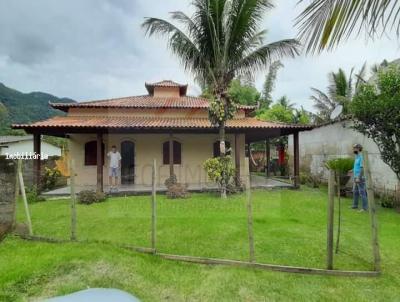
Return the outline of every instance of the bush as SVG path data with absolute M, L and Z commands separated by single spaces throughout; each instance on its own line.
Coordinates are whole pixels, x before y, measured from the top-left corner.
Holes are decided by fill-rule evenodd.
M 231 156 L 227 156 L 223 157 L 218 157 L 209 159 L 204 162 L 203 166 L 210 180 L 218 184 L 220 188 L 224 185 L 227 186 L 232 182 L 233 177 L 235 173 L 235 169 L 232 161 Z
M 350 158 L 336 158 L 338 159 L 333 159 L 326 162 L 326 164 L 327 168 L 336 172 L 340 174 L 341 175 L 345 175 L 350 171 L 353 169 L 354 161 L 354 159 Z
M 167 197 L 171 199 L 186 198 L 190 197 L 190 194 L 187 189 L 187 185 L 183 185 L 179 183 L 176 183 L 169 186 L 167 191 L 166 193 Z
M 380 198 L 380 202 L 382 207 L 387 208 L 394 208 L 395 202 L 395 198 L 394 196 L 390 196 L 386 191 Z
M 320 186 L 321 182 L 320 178 L 317 176 L 310 174 L 312 173 L 301 172 L 300 175 L 300 184 L 309 186 L 313 188 L 317 188 Z
M 61 175 L 61 172 L 56 168 L 52 169 L 45 167 L 44 174 L 42 177 L 42 189 L 45 190 L 50 190 L 54 188 L 56 184 L 58 179 Z
M 98 203 L 102 202 L 106 200 L 106 195 L 102 192 L 96 192 L 92 190 L 85 190 L 78 193 L 78 202 L 81 204 L 85 204 L 89 205 L 94 203 Z
M 236 181 L 232 181 L 229 183 L 228 184 L 226 188 L 227 190 L 227 194 L 234 194 L 242 192 L 244 192 L 246 188 L 244 183 L 243 183 L 240 178 L 237 185 Z
M 188 198 L 190 195 L 187 189 L 188 187 L 187 185 L 183 185 L 179 183 L 178 184 L 177 178 L 175 174 L 174 174 L 165 180 L 165 184 L 167 188 L 167 190 L 166 194 L 168 198 L 173 199 L 184 198 Z
M 29 203 L 33 203 L 46 201 L 44 197 L 39 195 L 37 189 L 33 186 L 25 189 L 25 192 L 28 204 Z
M 386 208 L 390 208 L 399 209 L 400 207 L 400 192 L 399 190 L 389 191 L 385 189 L 381 195 L 380 198 L 380 202 L 382 207 Z

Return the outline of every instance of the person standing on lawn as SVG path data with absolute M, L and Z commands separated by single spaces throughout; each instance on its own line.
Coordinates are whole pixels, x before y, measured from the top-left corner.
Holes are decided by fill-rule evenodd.
M 358 209 L 359 198 L 361 197 L 362 204 L 362 208 L 359 212 L 363 212 L 368 210 L 368 202 L 366 188 L 366 184 L 364 174 L 363 162 L 362 147 L 360 144 L 355 144 L 353 147 L 353 151 L 355 155 L 355 159 L 353 169 L 353 202 L 352 209 Z
M 113 145 L 110 152 L 106 153 L 109 159 L 109 180 L 110 192 L 117 192 L 118 190 L 118 176 L 121 165 L 121 156 L 119 152 L 117 150 L 115 145 Z M 115 180 L 113 187 L 113 176 Z

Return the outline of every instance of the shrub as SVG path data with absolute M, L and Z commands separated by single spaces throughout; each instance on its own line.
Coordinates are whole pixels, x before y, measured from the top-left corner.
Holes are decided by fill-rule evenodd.
M 389 193 L 389 191 L 385 189 L 381 195 L 380 198 L 380 202 L 382 207 L 389 208 L 393 208 L 398 210 L 400 207 L 400 191 L 396 189 L 397 190 L 391 191 Z
M 305 185 L 307 185 L 313 188 L 317 188 L 320 186 L 321 182 L 321 181 L 319 177 L 312 174 L 311 173 L 301 172 L 300 175 L 300 184 Z
M 172 175 L 168 178 L 166 179 L 164 183 L 167 188 L 168 188 L 173 185 L 178 183 L 177 180 L 177 178 L 175 174 Z
M 209 159 L 204 162 L 203 166 L 210 180 L 218 184 L 219 187 L 228 186 L 232 181 L 235 171 L 231 157 L 232 156 L 226 156 L 224 157 L 218 157 Z
M 353 169 L 354 161 L 354 159 L 350 158 L 336 158 L 338 159 L 333 159 L 326 162 L 326 165 L 328 169 L 332 170 L 341 175 L 345 175 L 350 171 Z
M 54 188 L 56 184 L 58 179 L 61 175 L 61 172 L 56 168 L 52 169 L 45 167 L 44 174 L 42 177 L 42 189 L 45 190 L 50 190 Z
M 102 192 L 98 192 L 91 190 L 84 190 L 78 193 L 78 202 L 81 204 L 85 204 L 89 205 L 94 203 L 98 203 L 102 202 L 106 200 L 106 195 Z
M 190 197 L 190 194 L 187 189 L 187 185 L 183 185 L 179 183 L 176 183 L 169 186 L 166 194 L 168 198 L 173 199 L 183 198 L 187 198 Z
M 395 197 L 394 196 L 390 196 L 386 191 L 380 198 L 380 202 L 382 207 L 387 208 L 394 208 L 395 201 Z
M 28 204 L 29 203 L 33 203 L 46 201 L 44 197 L 39 195 L 37 189 L 33 186 L 25 189 L 25 192 Z
M 184 198 L 188 198 L 190 195 L 187 189 L 188 187 L 189 186 L 178 183 L 177 178 L 175 174 L 174 174 L 165 180 L 165 184 L 167 188 L 167 192 L 166 194 L 168 198 L 173 199 Z
M 245 191 L 246 188 L 244 183 L 243 183 L 240 178 L 238 181 L 233 181 L 229 182 L 226 188 L 228 194 L 234 194 L 239 193 Z

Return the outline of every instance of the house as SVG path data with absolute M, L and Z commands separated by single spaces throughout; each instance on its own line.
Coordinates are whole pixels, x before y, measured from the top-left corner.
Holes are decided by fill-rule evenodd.
M 206 98 L 187 96 L 187 86 L 171 81 L 163 81 L 155 83 L 145 83 L 148 94 L 144 95 L 77 103 L 51 103 L 51 107 L 67 112 L 66 116 L 58 116 L 47 120 L 29 124 L 12 125 L 14 129 L 22 129 L 33 134 L 37 141 L 41 134 L 68 137 L 70 144 L 70 156 L 75 161 L 76 183 L 86 186 L 97 186 L 97 190 L 102 190 L 108 176 L 107 159 L 105 155 L 112 145 L 116 145 L 122 156 L 121 176 L 123 185 L 150 185 L 153 159 L 158 163 L 158 183 L 163 184 L 170 174 L 176 174 L 178 181 L 190 185 L 204 185 L 209 182 L 202 166 L 206 159 L 219 155 L 218 128 L 212 125 L 208 118 L 209 102 Z M 227 146 L 234 160 L 237 175 L 243 177 L 246 144 L 268 138 L 292 134 L 297 138 L 300 131 L 311 129 L 311 126 L 286 124 L 259 120 L 253 117 L 255 107 L 239 105 L 233 119 L 229 120 L 226 125 L 226 134 Z M 294 147 L 294 179 L 297 186 L 299 173 L 298 150 L 298 140 Z M 39 141 L 35 144 L 36 152 L 41 150 Z
M 34 154 L 33 137 L 31 134 L 26 136 L 0 136 L 0 156 L 7 156 L 19 154 Z M 61 148 L 54 145 L 48 143 L 42 140 L 41 143 L 41 149 L 42 153 L 47 155 L 49 157 L 56 156 L 61 157 Z

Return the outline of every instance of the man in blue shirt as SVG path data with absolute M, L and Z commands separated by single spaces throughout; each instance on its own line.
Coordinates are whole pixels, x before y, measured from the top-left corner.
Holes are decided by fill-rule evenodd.
M 358 209 L 359 198 L 361 197 L 362 203 L 362 208 L 359 212 L 363 212 L 368 210 L 368 201 L 367 197 L 365 180 L 364 173 L 363 165 L 362 146 L 359 144 L 355 144 L 353 147 L 353 151 L 355 155 L 355 158 L 353 170 L 353 180 L 354 184 L 353 189 L 353 202 L 352 209 Z

